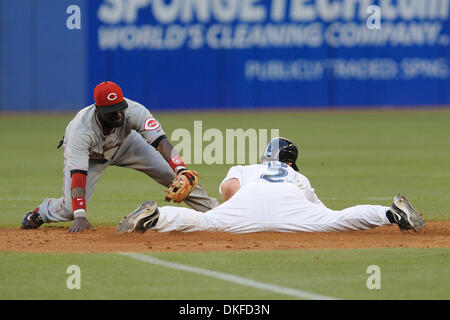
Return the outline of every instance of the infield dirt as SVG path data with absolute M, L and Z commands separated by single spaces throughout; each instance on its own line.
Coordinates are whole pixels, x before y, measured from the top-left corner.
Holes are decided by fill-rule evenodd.
M 234 234 L 222 232 L 203 232 L 181 233 L 177 232 L 159 233 L 155 231 L 149 231 L 143 234 L 133 233 L 121 235 L 117 234 L 115 227 L 99 227 L 94 231 L 87 230 L 79 234 L 72 234 L 68 232 L 68 227 L 54 225 L 44 226 L 35 230 L 25 230 L 17 228 L 0 228 L 0 251 L 17 252 L 70 252 L 77 253 L 100 252 L 145 252 L 190 251 L 255 250 L 298 249 L 346 249 L 396 247 L 434 248 L 441 247 L 450 247 L 450 220 L 435 222 L 428 222 L 422 232 L 400 232 L 397 226 L 387 226 L 369 230 L 342 232 L 314 233 L 285 233 L 267 232 L 244 234 Z

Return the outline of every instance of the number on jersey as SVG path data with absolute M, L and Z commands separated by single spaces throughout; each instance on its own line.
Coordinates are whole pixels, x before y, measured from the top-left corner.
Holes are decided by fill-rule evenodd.
M 270 161 L 271 162 L 267 162 L 268 168 L 269 171 L 273 171 L 273 173 L 269 174 L 262 174 L 260 178 L 272 183 L 280 183 L 285 181 L 284 179 L 288 174 L 287 165 L 283 163 Z

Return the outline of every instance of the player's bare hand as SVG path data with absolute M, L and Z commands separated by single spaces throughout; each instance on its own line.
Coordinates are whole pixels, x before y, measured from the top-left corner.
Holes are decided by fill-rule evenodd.
M 88 221 L 86 217 L 76 217 L 73 224 L 69 230 L 70 233 L 79 233 L 85 230 L 86 229 L 92 230 L 96 230 L 96 228 L 91 225 Z

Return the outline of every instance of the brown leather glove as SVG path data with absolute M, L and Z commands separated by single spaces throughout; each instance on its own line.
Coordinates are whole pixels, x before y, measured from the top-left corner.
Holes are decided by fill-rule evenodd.
M 166 193 L 165 200 L 169 202 L 172 200 L 176 203 L 180 203 L 185 200 L 198 184 L 198 173 L 194 171 L 190 170 L 183 170 L 176 176 Z

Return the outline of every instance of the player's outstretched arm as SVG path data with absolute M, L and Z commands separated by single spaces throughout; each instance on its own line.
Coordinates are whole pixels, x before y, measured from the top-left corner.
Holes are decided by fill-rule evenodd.
M 74 222 L 68 232 L 75 233 L 79 233 L 83 231 L 87 228 L 92 230 L 96 230 L 88 221 L 86 217 L 86 208 L 85 193 L 86 180 L 87 172 L 79 170 L 75 170 L 71 172 L 72 178 L 71 188 L 72 204 L 72 208 L 74 215 Z
M 172 169 L 176 174 L 176 176 L 166 193 L 165 200 L 169 202 L 172 200 L 176 203 L 180 203 L 186 199 L 190 194 L 198 185 L 198 179 L 199 175 L 195 171 L 187 169 L 182 158 L 177 151 L 165 137 L 159 143 L 157 149 L 168 163 Z
M 180 171 L 187 169 L 181 157 L 177 151 L 168 140 L 169 139 L 163 138 L 159 143 L 157 147 L 157 149 L 161 154 L 165 160 L 166 160 L 174 171 L 177 175 Z

